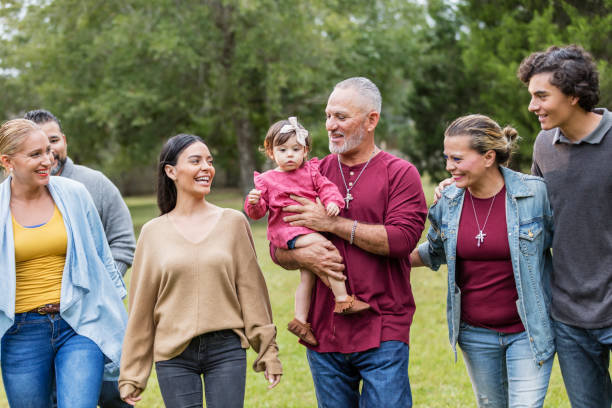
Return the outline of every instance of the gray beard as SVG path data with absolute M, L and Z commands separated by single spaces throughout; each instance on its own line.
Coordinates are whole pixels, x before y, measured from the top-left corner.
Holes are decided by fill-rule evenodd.
M 50 172 L 51 175 L 55 176 L 61 173 L 62 170 L 66 162 L 66 158 L 62 159 L 56 159 L 57 161 L 57 165 L 52 168 Z
M 366 133 L 363 127 L 360 127 L 357 133 L 356 133 L 351 137 L 346 137 L 345 133 L 343 135 L 345 138 L 345 143 L 341 146 L 335 146 L 330 139 L 329 143 L 329 149 L 331 153 L 336 154 L 342 154 L 355 148 L 359 146 L 362 142 L 366 134 Z

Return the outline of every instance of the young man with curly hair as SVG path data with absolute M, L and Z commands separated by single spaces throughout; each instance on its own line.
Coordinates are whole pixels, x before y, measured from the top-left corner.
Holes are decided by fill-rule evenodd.
M 551 276 L 552 302 L 551 312 L 553 320 L 558 356 L 565 385 L 573 407 L 609 408 L 612 404 L 612 385 L 609 372 L 609 363 L 612 344 L 612 195 L 612 113 L 604 108 L 594 108 L 599 99 L 599 82 L 597 69 L 590 54 L 579 46 L 572 45 L 561 48 L 552 46 L 543 52 L 533 53 L 522 62 L 518 70 L 518 78 L 526 84 L 531 95 L 529 110 L 537 115 L 542 129 L 534 144 L 532 172 L 546 180 L 554 217 L 553 263 L 554 271 Z

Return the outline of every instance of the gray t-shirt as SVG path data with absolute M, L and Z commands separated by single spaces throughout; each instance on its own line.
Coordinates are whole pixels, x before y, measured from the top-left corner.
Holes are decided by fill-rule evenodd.
M 554 218 L 553 261 L 554 271 L 551 278 L 552 294 L 552 318 L 564 323 L 588 329 L 599 328 L 612 325 L 612 113 L 605 109 L 595 109 L 595 113 L 602 115 L 602 120 L 593 132 L 579 142 L 573 143 L 564 136 L 559 128 L 540 132 L 534 144 L 532 173 L 545 178 Z

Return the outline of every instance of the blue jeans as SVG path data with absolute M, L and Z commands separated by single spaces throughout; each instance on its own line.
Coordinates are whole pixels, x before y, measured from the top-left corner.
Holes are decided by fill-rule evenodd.
M 568 325 L 553 320 L 555 332 L 558 357 L 564 382 L 572 407 L 599 408 L 610 408 L 612 404 L 612 385 L 609 371 L 610 354 L 612 347 L 612 326 L 599 329 L 585 329 Z
M 156 362 L 156 369 L 158 381 L 165 406 L 171 408 L 202 407 L 203 394 L 201 374 L 204 376 L 206 407 L 211 408 L 243 408 L 246 378 L 246 351 L 241 347 L 240 338 L 231 330 L 223 330 L 204 334 L 192 339 L 189 345 L 180 355 L 169 360 Z
M 412 406 L 412 399 L 408 374 L 409 352 L 409 345 L 399 341 L 385 341 L 377 348 L 360 352 L 344 354 L 335 352 L 329 353 L 321 353 L 308 349 L 307 356 L 313 379 L 319 408 L 348 408 L 353 407 L 368 408 L 389 407 L 400 408 Z M 361 379 L 363 383 L 361 396 L 358 389 Z
M 98 402 L 98 406 L 102 408 L 129 408 L 133 407 L 133 406 L 123 401 L 120 396 L 118 388 L 118 381 L 103 381 Z M 50 408 L 57 408 L 57 394 L 55 386 L 55 383 L 53 383 L 52 388 L 52 403 Z
M 509 407 L 542 407 L 544 402 L 549 383 L 554 357 L 551 357 L 540 366 L 535 360 L 526 331 L 513 334 L 505 334 L 493 330 L 471 326 L 461 321 L 458 342 L 463 354 L 465 363 L 471 380 L 478 407 L 504 408 Z
M 58 314 L 50 315 L 41 315 L 37 313 L 28 312 L 15 314 L 15 324 L 9 328 L 1 339 L 1 360 L 2 376 L 9 405 L 13 408 L 30 407 L 51 407 L 51 394 L 54 372 L 57 388 L 57 401 L 59 407 L 90 408 L 96 406 L 101 386 L 104 368 L 104 355 L 96 344 L 86 337 L 77 334 Z

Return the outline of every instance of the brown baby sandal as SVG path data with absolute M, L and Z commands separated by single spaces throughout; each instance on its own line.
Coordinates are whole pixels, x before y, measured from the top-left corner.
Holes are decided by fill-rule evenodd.
M 312 331 L 311 332 L 311 327 L 310 323 L 303 323 L 295 318 L 290 322 L 288 324 L 288 330 L 295 335 L 308 344 L 313 346 L 317 346 L 318 342 L 315 337 Z
M 350 295 L 343 301 L 336 301 L 334 312 L 335 313 L 347 315 L 345 314 L 352 314 L 361 312 L 365 310 L 370 309 L 371 306 L 367 303 L 356 299 L 354 295 Z

